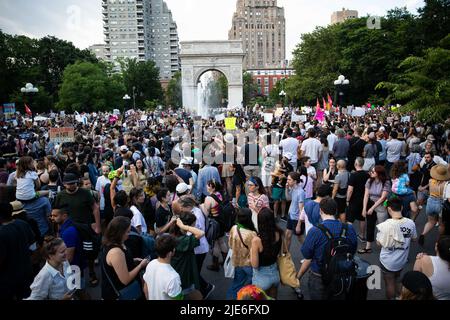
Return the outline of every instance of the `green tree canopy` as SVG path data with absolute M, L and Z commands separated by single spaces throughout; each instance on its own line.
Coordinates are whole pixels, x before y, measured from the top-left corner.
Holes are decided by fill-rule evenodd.
M 180 108 L 182 105 L 182 95 L 181 76 L 181 72 L 177 72 L 169 82 L 167 89 L 166 95 L 166 99 L 167 105 L 169 105 L 173 107 Z

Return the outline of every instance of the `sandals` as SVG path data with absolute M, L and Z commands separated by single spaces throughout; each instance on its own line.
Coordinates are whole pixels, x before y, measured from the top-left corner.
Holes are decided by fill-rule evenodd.
M 358 254 L 368 254 L 372 253 L 372 249 L 370 248 L 366 249 L 368 248 L 363 248 L 365 249 L 359 249 L 358 252 L 357 250 Z

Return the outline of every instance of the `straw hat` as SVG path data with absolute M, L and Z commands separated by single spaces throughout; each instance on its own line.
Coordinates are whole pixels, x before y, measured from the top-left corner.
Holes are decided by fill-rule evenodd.
M 430 174 L 432 178 L 441 181 L 445 181 L 450 179 L 450 174 L 446 165 L 437 165 L 431 168 Z
M 13 209 L 12 216 L 17 215 L 23 212 L 25 212 L 23 204 L 19 201 L 14 201 L 10 203 Z

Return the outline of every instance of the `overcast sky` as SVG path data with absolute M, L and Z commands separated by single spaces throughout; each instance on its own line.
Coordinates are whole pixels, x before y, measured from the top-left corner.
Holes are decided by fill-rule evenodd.
M 101 8 L 101 0 L 0 0 L 0 27 L 5 33 L 18 34 L 39 38 L 49 34 L 73 42 L 78 48 L 85 48 L 95 43 L 103 43 L 103 34 Z M 313 31 L 316 26 L 325 26 L 329 24 L 332 12 L 344 8 L 359 10 L 359 16 L 376 15 L 385 15 L 388 9 L 405 6 L 412 12 L 417 14 L 417 8 L 424 6 L 424 0 L 278 0 L 278 5 L 285 8 L 287 31 L 286 39 L 288 59 L 292 57 L 292 51 L 299 42 L 301 34 Z M 178 30 L 181 41 L 196 40 L 226 40 L 231 27 L 232 17 L 236 7 L 236 0 L 165 0 L 169 7 L 178 26 Z

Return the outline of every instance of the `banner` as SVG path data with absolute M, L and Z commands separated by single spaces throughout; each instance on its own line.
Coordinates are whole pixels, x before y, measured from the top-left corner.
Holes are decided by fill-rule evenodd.
M 366 110 L 360 107 L 356 107 L 352 112 L 351 116 L 357 117 L 361 117 L 365 116 L 366 111 L 364 111 Z
M 72 127 L 63 127 L 61 128 L 51 128 L 49 132 L 50 141 L 51 141 L 55 143 L 74 142 L 74 128 Z
M 225 126 L 226 130 L 236 130 L 236 119 L 235 117 L 231 117 L 229 118 L 225 118 Z

